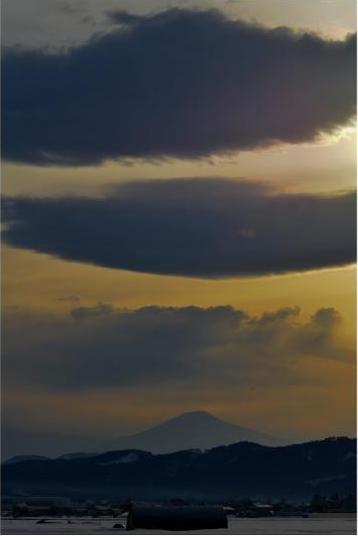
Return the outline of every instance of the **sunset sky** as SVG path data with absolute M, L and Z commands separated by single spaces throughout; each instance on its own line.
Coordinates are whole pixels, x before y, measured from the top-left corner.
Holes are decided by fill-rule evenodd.
M 355 435 L 355 182 L 356 178 L 355 77 L 356 0 L 101 0 L 3 0 L 3 264 L 2 268 L 3 344 L 3 454 L 60 454 L 66 451 L 92 450 L 118 436 L 140 430 L 185 411 L 206 410 L 226 420 L 293 441 L 336 435 Z

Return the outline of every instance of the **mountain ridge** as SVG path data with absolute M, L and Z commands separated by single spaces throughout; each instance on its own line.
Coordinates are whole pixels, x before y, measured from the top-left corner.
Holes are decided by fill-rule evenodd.
M 194 449 L 165 454 L 157 454 L 133 449 L 108 452 L 84 458 L 22 461 L 16 464 L 2 464 L 3 495 L 20 495 L 59 496 L 98 498 L 108 497 L 119 498 L 133 497 L 140 500 L 153 500 L 180 497 L 195 500 L 222 500 L 239 496 L 308 499 L 316 494 L 355 493 L 356 453 L 356 440 L 344 437 L 338 437 L 292 445 L 272 447 L 246 442 L 217 447 L 204 452 Z

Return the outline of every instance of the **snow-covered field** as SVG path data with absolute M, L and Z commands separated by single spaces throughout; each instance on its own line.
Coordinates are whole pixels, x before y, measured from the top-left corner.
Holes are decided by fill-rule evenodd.
M 239 535 L 264 534 L 315 534 L 319 535 L 338 534 L 356 534 L 356 516 L 347 514 L 339 515 L 316 515 L 309 518 L 263 518 L 245 519 L 229 518 L 229 528 L 225 530 L 203 531 L 194 531 L 193 534 L 235 534 Z M 3 519 L 1 534 L 89 534 L 118 534 L 126 532 L 125 529 L 114 529 L 113 524 L 121 522 L 125 527 L 125 519 L 118 519 L 103 518 L 99 519 L 87 518 L 71 518 L 71 524 L 64 519 L 59 519 L 53 523 L 37 524 L 38 518 L 28 518 L 24 519 Z M 131 534 L 174 534 L 166 531 L 146 531 L 140 530 L 131 532 Z M 180 532 L 179 534 L 192 534 Z

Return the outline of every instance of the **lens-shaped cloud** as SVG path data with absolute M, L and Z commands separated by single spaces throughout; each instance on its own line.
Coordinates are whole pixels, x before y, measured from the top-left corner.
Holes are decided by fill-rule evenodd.
M 327 40 L 313 34 L 299 34 L 283 28 L 272 29 L 228 19 L 218 11 L 197 11 L 174 9 L 153 15 L 135 16 L 120 12 L 111 16 L 117 24 L 111 33 L 94 37 L 81 46 L 62 53 L 13 49 L 5 50 L 3 61 L 3 155 L 10 160 L 42 164 L 94 164 L 109 159 L 138 157 L 151 158 L 169 157 L 198 158 L 212 154 L 245 149 L 281 142 L 300 142 L 313 139 L 322 131 L 329 132 L 350 120 L 355 114 L 355 36 L 349 36 L 343 41 Z
M 355 261 L 356 254 L 355 223 L 356 206 L 354 193 L 325 196 L 314 195 L 280 194 L 257 184 L 221 179 L 175 179 L 166 181 L 153 181 L 126 183 L 118 188 L 108 197 L 91 199 L 78 197 L 66 198 L 12 198 L 5 201 L 3 214 L 6 224 L 3 235 L 5 242 L 16 247 L 25 248 L 67 259 L 106 267 L 152 273 L 210 278 L 237 276 L 248 276 L 301 271 L 348 264 Z

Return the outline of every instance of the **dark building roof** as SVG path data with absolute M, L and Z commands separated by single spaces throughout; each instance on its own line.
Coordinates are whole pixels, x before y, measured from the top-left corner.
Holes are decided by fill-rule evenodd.
M 132 506 L 127 519 L 127 530 L 142 529 L 170 530 L 174 531 L 179 530 L 188 530 L 211 529 L 227 528 L 228 524 L 225 512 L 223 508 L 216 506 L 165 506 L 136 504 Z

